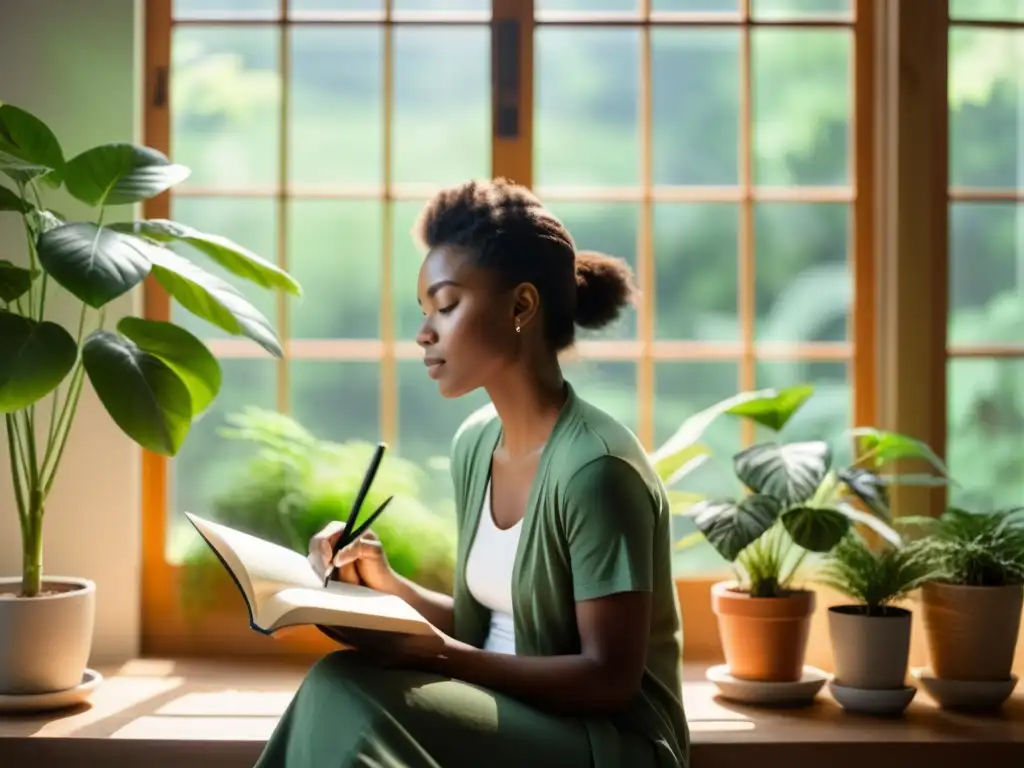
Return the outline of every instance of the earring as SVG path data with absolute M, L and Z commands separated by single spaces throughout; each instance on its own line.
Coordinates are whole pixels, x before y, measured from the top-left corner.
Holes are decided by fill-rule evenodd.
M 520 334 L 521 330 L 520 324 L 518 318 L 515 321 L 515 332 Z

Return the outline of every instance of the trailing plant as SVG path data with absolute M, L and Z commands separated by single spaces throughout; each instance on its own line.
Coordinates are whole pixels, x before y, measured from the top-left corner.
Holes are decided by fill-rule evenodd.
M 994 510 L 990 512 L 976 513 L 956 507 L 950 507 L 938 518 L 911 518 L 906 524 L 920 527 L 927 534 L 919 541 L 935 572 L 935 580 L 962 586 L 995 587 L 1024 583 L 1024 507 Z
M 305 554 L 310 538 L 328 522 L 347 518 L 375 446 L 361 441 L 334 442 L 319 439 L 292 416 L 250 406 L 227 417 L 228 426 L 219 431 L 223 438 L 253 447 L 252 455 L 237 467 L 229 483 L 213 499 L 211 519 Z M 446 590 L 452 587 L 455 549 L 455 521 L 436 515 L 419 501 L 425 473 L 419 466 L 390 452 L 384 458 L 363 505 L 363 514 L 368 514 L 389 496 L 395 497 L 387 511 L 374 523 L 373 529 L 384 545 L 393 569 L 433 589 Z M 182 595 L 185 608 L 202 607 L 201 596 L 210 594 L 209 584 L 224 577 L 224 572 L 210 550 L 196 534 L 184 541 L 185 587 Z
M 300 285 L 284 271 L 224 237 L 162 219 L 110 224 L 113 209 L 154 198 L 186 179 L 191 171 L 151 148 L 128 143 L 99 144 L 67 159 L 60 141 L 43 121 L 23 109 L 0 102 L 0 171 L 10 182 L 0 186 L 0 212 L 21 216 L 27 252 L 22 265 L 0 259 L 0 410 L 4 417 L 10 467 L 23 547 L 22 594 L 30 598 L 40 593 L 43 569 L 43 525 L 46 501 L 59 472 L 86 377 L 111 418 L 128 437 L 146 449 L 165 456 L 177 455 L 195 419 L 218 397 L 222 373 L 215 357 L 200 340 L 179 325 L 127 316 L 110 328 L 107 307 L 151 277 L 184 309 L 231 334 L 248 337 L 276 358 L 282 355 L 281 343 L 270 323 L 237 289 L 171 248 L 187 246 L 235 276 L 264 288 L 300 296 Z M 87 220 L 69 221 L 44 204 L 44 197 L 60 189 L 93 211 Z M 75 321 L 68 327 L 48 317 L 57 285 L 80 303 Z
M 744 491 L 738 498 L 693 499 L 684 514 L 692 515 L 699 532 L 679 543 L 686 547 L 703 537 L 737 569 L 737 578 L 753 596 L 770 597 L 785 594 L 808 553 L 829 553 L 855 525 L 868 528 L 896 545 L 901 539 L 890 523 L 889 488 L 896 484 L 933 484 L 947 482 L 947 470 L 939 458 L 924 443 L 896 433 L 870 428 L 858 428 L 841 437 L 853 443 L 853 460 L 842 466 L 833 466 L 837 452 L 828 441 L 760 442 L 733 455 L 732 468 Z M 815 391 L 809 384 L 781 390 L 764 390 L 739 396 L 702 413 L 702 429 L 714 419 L 725 414 L 746 419 L 778 434 Z M 698 431 L 694 428 L 685 447 L 680 439 L 669 456 L 693 454 L 661 474 L 674 484 L 683 480 L 696 466 L 710 458 L 710 452 L 701 448 Z M 881 470 L 892 462 L 907 459 L 925 459 L 938 474 L 886 475 Z
M 889 616 L 891 606 L 907 597 L 911 592 L 935 577 L 936 573 L 930 560 L 918 542 L 912 542 L 896 545 L 884 541 L 874 549 L 865 538 L 851 531 L 830 551 L 818 573 L 817 581 L 849 597 L 862 607 L 866 616 Z

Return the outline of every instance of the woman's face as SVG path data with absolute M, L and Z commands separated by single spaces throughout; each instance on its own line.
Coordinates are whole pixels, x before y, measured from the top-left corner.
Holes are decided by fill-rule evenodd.
M 489 383 L 515 360 L 520 338 L 515 329 L 515 300 L 513 291 L 502 289 L 496 276 L 488 270 L 474 266 L 465 251 L 453 246 L 442 245 L 431 250 L 423 261 L 418 278 L 418 301 L 424 314 L 424 320 L 415 340 L 423 349 L 428 376 L 437 381 L 440 393 L 446 398 L 457 398 Z

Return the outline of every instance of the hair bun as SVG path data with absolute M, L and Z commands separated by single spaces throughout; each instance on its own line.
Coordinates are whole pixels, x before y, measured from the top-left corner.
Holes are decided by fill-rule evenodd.
M 590 329 L 598 329 L 615 321 L 623 308 L 632 302 L 634 291 L 632 268 L 624 260 L 593 251 L 578 251 L 575 260 L 577 295 L 575 318 L 577 325 Z

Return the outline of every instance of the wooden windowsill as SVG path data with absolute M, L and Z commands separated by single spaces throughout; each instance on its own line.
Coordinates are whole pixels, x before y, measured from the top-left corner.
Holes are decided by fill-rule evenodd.
M 0 716 L 0 752 L 6 765 L 145 765 L 149 768 L 166 765 L 251 766 L 299 683 L 306 666 L 291 664 L 257 664 L 194 659 L 182 660 L 140 659 L 104 672 L 106 679 L 89 704 L 72 711 L 37 715 Z M 943 712 L 921 690 L 903 718 L 888 719 L 846 715 L 824 690 L 813 707 L 784 710 L 746 707 L 720 700 L 699 666 L 687 666 L 684 698 L 692 734 L 694 767 L 769 766 L 862 767 L 885 768 L 915 764 L 961 766 L 967 764 L 966 747 L 972 749 L 972 764 L 1024 765 L 1024 690 L 1019 689 L 999 713 L 981 716 Z

